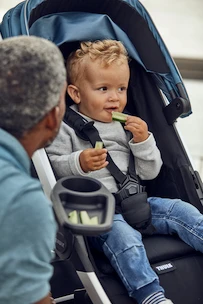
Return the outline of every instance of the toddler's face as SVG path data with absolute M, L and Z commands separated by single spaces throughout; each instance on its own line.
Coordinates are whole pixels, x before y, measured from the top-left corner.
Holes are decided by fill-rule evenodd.
M 96 62 L 89 61 L 88 65 L 85 67 L 83 75 L 78 82 L 76 86 L 78 87 L 79 91 L 80 101 L 78 102 L 79 112 L 95 120 L 103 122 L 112 122 L 112 111 L 122 112 L 127 102 L 127 91 L 130 73 L 128 64 L 127 60 L 120 65 L 113 63 L 107 67 L 101 67 L 100 61 L 94 61 Z

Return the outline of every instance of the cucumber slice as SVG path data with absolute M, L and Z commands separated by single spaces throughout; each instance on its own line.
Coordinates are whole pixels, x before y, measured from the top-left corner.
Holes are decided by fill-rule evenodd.
M 88 213 L 85 211 L 80 211 L 79 216 L 80 214 L 80 219 L 82 224 L 89 224 L 90 223 L 90 219 Z
M 99 217 L 95 216 L 91 218 L 89 216 L 87 212 L 85 211 L 80 211 L 80 219 L 82 224 L 87 225 L 98 225 L 98 218 Z
M 91 218 L 91 224 L 94 225 L 98 225 L 99 224 L 98 220 L 98 216 L 95 216 Z
M 112 120 L 122 122 L 120 123 L 125 123 L 127 119 L 127 116 L 129 115 L 119 112 L 112 112 Z
M 95 149 L 102 149 L 103 147 L 103 142 L 97 141 L 96 141 L 95 145 Z
M 68 218 L 70 222 L 74 224 L 78 224 L 78 217 L 77 212 L 78 211 L 74 210 L 72 211 L 68 214 Z

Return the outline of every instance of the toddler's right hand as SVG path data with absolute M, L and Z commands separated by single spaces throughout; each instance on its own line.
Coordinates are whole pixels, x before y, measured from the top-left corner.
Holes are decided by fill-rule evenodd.
M 107 153 L 107 149 L 97 149 L 91 148 L 89 149 L 83 150 L 80 154 L 79 159 L 81 167 L 84 172 L 94 171 L 99 170 L 107 166 L 108 164 L 107 160 L 106 162 Z

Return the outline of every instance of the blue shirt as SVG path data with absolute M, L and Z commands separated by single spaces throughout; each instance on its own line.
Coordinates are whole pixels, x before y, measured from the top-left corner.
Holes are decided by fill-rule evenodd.
M 22 145 L 12 136 L 0 128 L 0 304 L 27 304 L 36 302 L 45 297 L 48 293 L 50 288 L 49 281 L 53 270 L 50 262 L 52 258 L 52 250 L 55 244 L 55 240 L 56 226 L 50 201 L 46 197 L 43 192 L 39 181 L 31 177 L 30 170 L 30 160 Z

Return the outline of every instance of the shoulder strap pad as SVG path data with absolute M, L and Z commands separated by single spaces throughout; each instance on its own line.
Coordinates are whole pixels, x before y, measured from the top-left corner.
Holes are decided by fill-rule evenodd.
M 94 127 L 94 121 L 89 122 L 79 114 L 73 110 L 69 107 L 68 107 L 65 114 L 64 118 L 64 122 L 70 126 L 72 128 L 73 128 L 77 136 L 82 139 L 91 143 L 94 148 L 96 141 L 102 141 L 99 134 L 98 130 Z M 112 159 L 109 153 L 107 151 L 107 161 L 110 163 L 106 166 L 110 172 L 115 179 L 117 183 L 122 185 L 125 181 L 126 181 L 127 177 L 115 164 Z M 129 167 L 131 167 L 131 176 L 136 180 L 137 180 L 135 170 L 134 163 L 134 159 L 130 157 L 129 163 Z M 133 164 L 131 164 L 131 160 L 132 162 Z
M 69 107 L 67 107 L 65 115 L 63 121 L 72 128 L 73 128 L 77 136 L 82 139 L 86 141 L 89 141 L 89 138 L 84 134 L 83 130 L 84 126 L 89 122 L 79 114 L 73 110 Z M 93 124 L 95 122 L 92 122 L 92 126 Z

